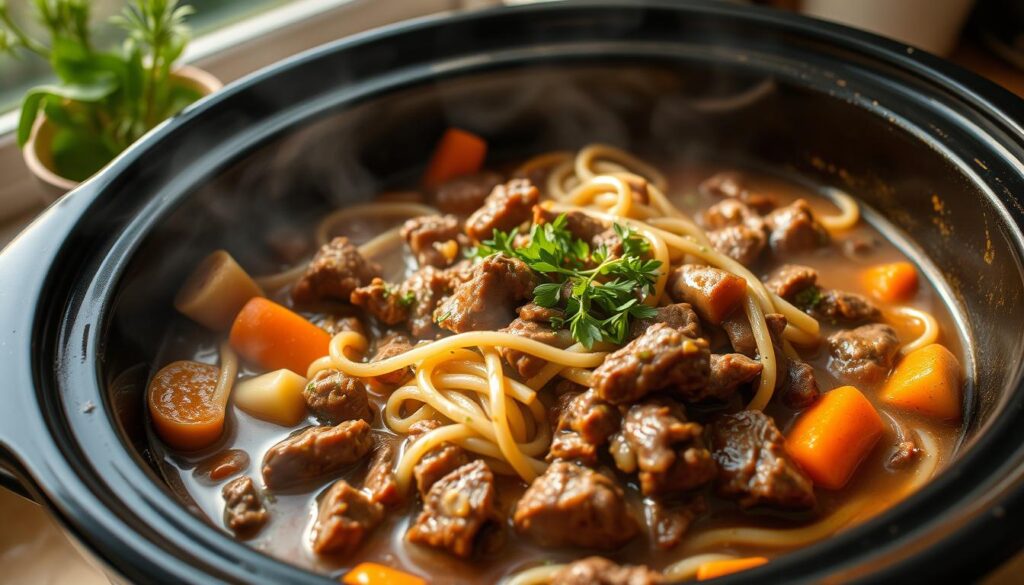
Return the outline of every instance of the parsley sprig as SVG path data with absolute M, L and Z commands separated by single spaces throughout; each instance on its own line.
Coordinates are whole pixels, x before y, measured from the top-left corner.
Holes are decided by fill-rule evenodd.
M 470 253 L 479 258 L 499 252 L 522 261 L 545 280 L 534 289 L 534 302 L 543 307 L 564 309 L 564 318 L 552 320 L 552 327 L 559 329 L 567 325 L 573 338 L 589 349 L 597 342 L 624 343 L 632 319 L 651 318 L 656 313 L 653 308 L 643 304 L 643 299 L 652 292 L 662 262 L 645 257 L 650 244 L 627 225 L 613 224 L 614 231 L 622 243 L 622 253 L 615 256 L 605 244 L 592 249 L 586 242 L 574 237 L 567 227 L 567 218 L 563 213 L 550 223 L 533 225 L 529 234 L 529 244 L 515 247 L 516 231 L 503 232 L 495 229 L 492 239 L 483 242 Z

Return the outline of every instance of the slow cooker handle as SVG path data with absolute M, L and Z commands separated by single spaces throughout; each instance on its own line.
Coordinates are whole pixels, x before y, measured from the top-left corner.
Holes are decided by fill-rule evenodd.
M 36 377 L 33 367 L 38 358 L 36 354 L 37 342 L 36 320 L 43 298 L 49 270 L 84 211 L 94 200 L 104 179 L 102 174 L 53 203 L 0 252 L 0 371 L 3 377 L 2 394 L 5 406 L 0 409 L 0 486 L 32 500 L 41 501 L 36 495 L 40 479 L 39 472 L 45 469 L 48 454 L 59 451 L 52 438 L 38 397 Z

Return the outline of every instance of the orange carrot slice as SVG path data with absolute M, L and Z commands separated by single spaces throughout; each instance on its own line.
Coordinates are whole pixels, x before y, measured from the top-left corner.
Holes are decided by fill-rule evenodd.
M 918 275 L 915 266 L 909 262 L 901 261 L 892 263 L 877 265 L 866 270 L 863 275 L 863 281 L 865 288 L 875 297 L 886 302 L 898 302 L 905 301 L 914 296 L 918 287 Z
M 328 354 L 330 334 L 287 308 L 261 297 L 250 299 L 237 315 L 231 329 L 230 336 L 231 346 L 247 360 L 267 370 L 288 369 L 305 377 L 309 365 L 315 360 Z
M 743 558 L 731 559 L 707 562 L 699 566 L 696 576 L 698 581 L 708 580 L 747 570 L 767 563 L 768 559 L 764 557 L 747 557 Z
M 938 419 L 954 421 L 961 417 L 962 401 L 962 377 L 960 364 L 955 356 L 944 346 L 937 344 L 930 344 L 908 354 L 898 364 L 887 381 L 881 393 L 882 400 L 896 407 Z
M 426 580 L 411 574 L 374 563 L 364 562 L 356 566 L 343 577 L 342 582 L 348 585 L 426 585 Z
M 158 436 L 171 447 L 182 450 L 195 450 L 211 445 L 219 438 L 223 430 L 226 400 L 227 396 L 216 396 L 216 390 L 221 368 L 192 361 L 175 361 L 162 368 L 150 382 L 147 393 L 148 407 Z
M 479 171 L 482 167 L 487 151 L 487 143 L 480 137 L 467 131 L 456 128 L 450 128 L 445 133 L 437 145 L 422 180 L 423 186 L 432 189 L 445 182 L 454 178 Z
M 815 483 L 828 489 L 840 489 L 846 484 L 856 469 L 872 449 L 883 433 L 883 422 L 874 407 L 859 390 L 851 386 L 844 386 L 830 391 L 798 418 L 787 438 L 787 450 Z

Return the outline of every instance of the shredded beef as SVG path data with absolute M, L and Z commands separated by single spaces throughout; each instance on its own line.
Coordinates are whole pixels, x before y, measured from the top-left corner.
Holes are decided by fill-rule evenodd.
M 783 264 L 771 272 L 765 279 L 765 287 L 784 299 L 791 300 L 800 292 L 816 285 L 818 276 L 817 271 L 810 267 L 793 264 Z
M 814 368 L 801 360 L 790 358 L 784 370 L 779 371 L 779 375 L 783 376 L 781 385 L 778 384 L 780 400 L 789 408 L 797 410 L 806 408 L 814 403 L 821 394 L 814 373 Z
M 364 487 L 370 494 L 372 501 L 386 505 L 393 505 L 399 503 L 402 498 L 393 469 L 396 449 L 391 441 L 385 439 L 378 441 L 365 478 Z
M 881 319 L 881 311 L 862 295 L 836 290 L 830 290 L 821 293 L 814 303 L 811 313 L 820 319 L 837 324 L 854 324 L 866 322 L 877 321 Z
M 727 400 L 737 391 L 739 387 L 750 382 L 761 374 L 762 368 L 761 363 L 738 353 L 733 353 L 722 355 L 714 354 L 710 355 L 710 377 L 707 385 L 700 397 Z
M 548 457 L 549 460 L 562 459 L 576 459 L 590 465 L 596 464 L 597 448 L 605 443 L 619 428 L 620 416 L 616 408 L 599 399 L 593 389 L 585 392 L 563 395 L 559 400 L 560 407 L 554 436 Z
M 667 502 L 660 499 L 644 498 L 644 514 L 651 541 L 660 549 L 665 550 L 673 548 L 678 545 L 694 520 L 708 510 L 704 495 L 698 494 L 680 502 Z
M 406 336 L 396 333 L 390 333 L 381 338 L 378 343 L 376 351 L 370 362 L 379 362 L 403 354 L 414 347 Z M 411 367 L 404 367 L 375 377 L 373 380 L 382 385 L 389 387 L 399 386 L 411 377 L 412 373 Z
M 550 322 L 551 318 L 556 317 L 560 318 L 563 314 L 560 310 L 546 309 L 532 303 L 522 307 L 518 310 L 519 316 L 501 331 L 521 336 L 562 349 L 566 348 L 573 344 L 573 340 L 568 330 L 564 329 L 554 329 Z M 504 348 L 500 351 L 505 359 L 524 380 L 528 379 L 536 375 L 547 365 L 547 361 L 532 354 L 509 348 Z
M 742 175 L 734 171 L 723 171 L 712 176 L 702 182 L 699 187 L 700 192 L 719 197 L 736 198 L 760 213 L 768 213 L 778 205 L 774 197 L 750 190 L 744 185 Z
M 719 472 L 716 489 L 720 496 L 738 500 L 741 506 L 746 507 L 762 504 L 788 509 L 804 509 L 814 507 L 815 501 L 812 482 L 789 457 L 785 450 L 785 439 L 771 418 L 760 411 L 748 410 L 719 418 L 711 427 L 710 438 L 714 459 L 718 465 Z

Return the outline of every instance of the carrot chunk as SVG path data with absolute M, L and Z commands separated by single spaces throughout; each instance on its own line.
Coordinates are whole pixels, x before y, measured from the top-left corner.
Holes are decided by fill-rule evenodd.
M 696 577 L 698 581 L 708 580 L 743 571 L 768 563 L 768 559 L 764 557 L 747 557 L 742 558 L 713 561 L 702 564 L 698 567 Z
M 701 318 L 718 326 L 741 304 L 747 293 L 747 284 L 745 279 L 715 267 L 691 264 L 685 264 L 674 270 L 669 279 L 669 291 L 673 299 L 690 303 Z
M 787 450 L 816 484 L 828 489 L 840 489 L 846 484 L 856 469 L 873 448 L 883 433 L 883 422 L 874 407 L 860 391 L 852 386 L 844 386 L 830 391 L 798 418 L 787 438 Z
M 890 302 L 901 302 L 913 297 L 918 287 L 918 275 L 915 266 L 909 262 L 901 261 L 892 263 L 877 265 L 866 270 L 863 275 L 863 282 L 865 287 L 872 295 L 880 300 Z
M 356 566 L 344 576 L 342 581 L 347 585 L 426 585 L 426 581 L 420 577 L 375 563 L 365 562 Z
M 886 383 L 881 393 L 882 400 L 899 408 L 939 419 L 954 421 L 960 419 L 962 403 L 962 377 L 960 364 L 955 356 L 944 346 L 937 344 L 931 344 L 907 354 L 893 371 Z
M 450 128 L 445 133 L 437 145 L 422 180 L 423 186 L 432 189 L 445 182 L 454 178 L 479 171 L 483 164 L 487 151 L 487 144 L 482 138 L 469 132 L 456 128 Z
M 328 354 L 330 334 L 285 307 L 261 297 L 250 300 L 237 315 L 230 331 L 230 344 L 243 358 L 268 370 L 288 369 L 305 377 L 309 365 L 315 360 Z
M 162 440 L 173 448 L 183 450 L 194 450 L 209 446 L 219 438 L 223 429 L 226 397 L 217 396 L 215 392 L 220 371 L 218 367 L 191 361 L 175 361 L 162 368 L 150 382 L 147 393 L 147 400 L 155 431 Z

